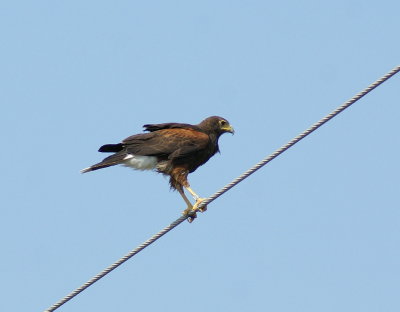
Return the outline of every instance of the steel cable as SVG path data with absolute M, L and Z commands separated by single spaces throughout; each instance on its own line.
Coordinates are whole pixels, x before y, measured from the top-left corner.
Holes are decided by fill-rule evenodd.
M 199 206 L 199 208 L 209 204 L 233 187 L 248 177 L 262 167 L 281 154 L 314 131 L 360 99 L 400 71 L 400 66 L 397 66 L 385 75 L 377 80 L 362 91 L 314 124 L 306 130 L 281 147 L 258 163 L 211 196 L 205 199 Z M 187 219 L 187 216 L 182 216 L 156 234 L 111 265 L 95 276 L 78 288 L 44 311 L 46 312 L 50 312 L 54 311 L 86 289 L 125 262 L 150 245 L 173 229 Z

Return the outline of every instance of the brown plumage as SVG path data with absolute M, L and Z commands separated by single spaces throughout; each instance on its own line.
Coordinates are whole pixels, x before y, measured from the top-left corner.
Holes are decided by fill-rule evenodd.
M 112 152 L 114 154 L 104 159 L 103 161 L 81 171 L 83 173 L 96 170 L 107 167 L 120 164 L 141 170 L 148 170 L 153 169 L 170 177 L 170 184 L 171 188 L 178 190 L 189 207 L 183 212 L 186 214 L 192 213 L 188 220 L 193 220 L 198 204 L 203 200 L 191 189 L 187 178 L 189 173 L 193 172 L 200 166 L 207 162 L 213 155 L 219 151 L 218 142 L 219 136 L 226 132 L 235 133 L 227 120 L 221 117 L 216 116 L 212 116 L 195 125 L 176 123 L 153 124 L 143 125 L 147 133 L 137 134 L 129 137 L 117 144 L 109 144 L 101 146 L 98 152 Z M 185 188 L 192 194 L 196 201 L 194 207 L 184 194 L 183 188 Z

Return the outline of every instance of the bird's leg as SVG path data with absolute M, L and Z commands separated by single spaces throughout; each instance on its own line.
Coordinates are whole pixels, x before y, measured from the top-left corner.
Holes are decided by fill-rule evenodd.
M 193 209 L 194 207 L 190 201 L 185 194 L 182 188 L 177 188 L 178 191 L 184 200 L 187 205 L 187 207 L 182 213 L 183 215 L 188 216 L 188 222 L 191 223 L 197 217 L 196 214 L 195 210 Z
M 183 189 L 179 188 L 178 187 L 178 191 L 187 205 L 187 209 L 184 210 L 184 212 L 189 212 L 193 209 L 193 205 L 192 204 L 187 197 L 184 192 Z
M 188 192 L 192 195 L 196 202 L 193 207 L 192 210 L 195 211 L 199 210 L 201 212 L 205 212 L 207 210 L 207 206 L 203 206 L 200 208 L 198 208 L 201 202 L 205 200 L 205 198 L 202 198 L 195 193 L 189 186 L 184 187 L 188 190 Z

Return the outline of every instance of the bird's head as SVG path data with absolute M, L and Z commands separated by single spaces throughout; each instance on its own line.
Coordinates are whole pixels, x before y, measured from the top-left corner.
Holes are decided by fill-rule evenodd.
M 211 116 L 213 117 L 209 117 L 202 121 L 199 125 L 200 128 L 207 132 L 212 132 L 216 134 L 219 136 L 224 133 L 228 132 L 234 134 L 234 129 L 226 119 L 218 116 Z

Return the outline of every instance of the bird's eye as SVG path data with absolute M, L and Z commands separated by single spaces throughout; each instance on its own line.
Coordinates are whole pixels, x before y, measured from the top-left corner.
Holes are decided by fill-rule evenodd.
M 228 123 L 224 120 L 220 120 L 220 125 L 222 126 L 224 126 Z

